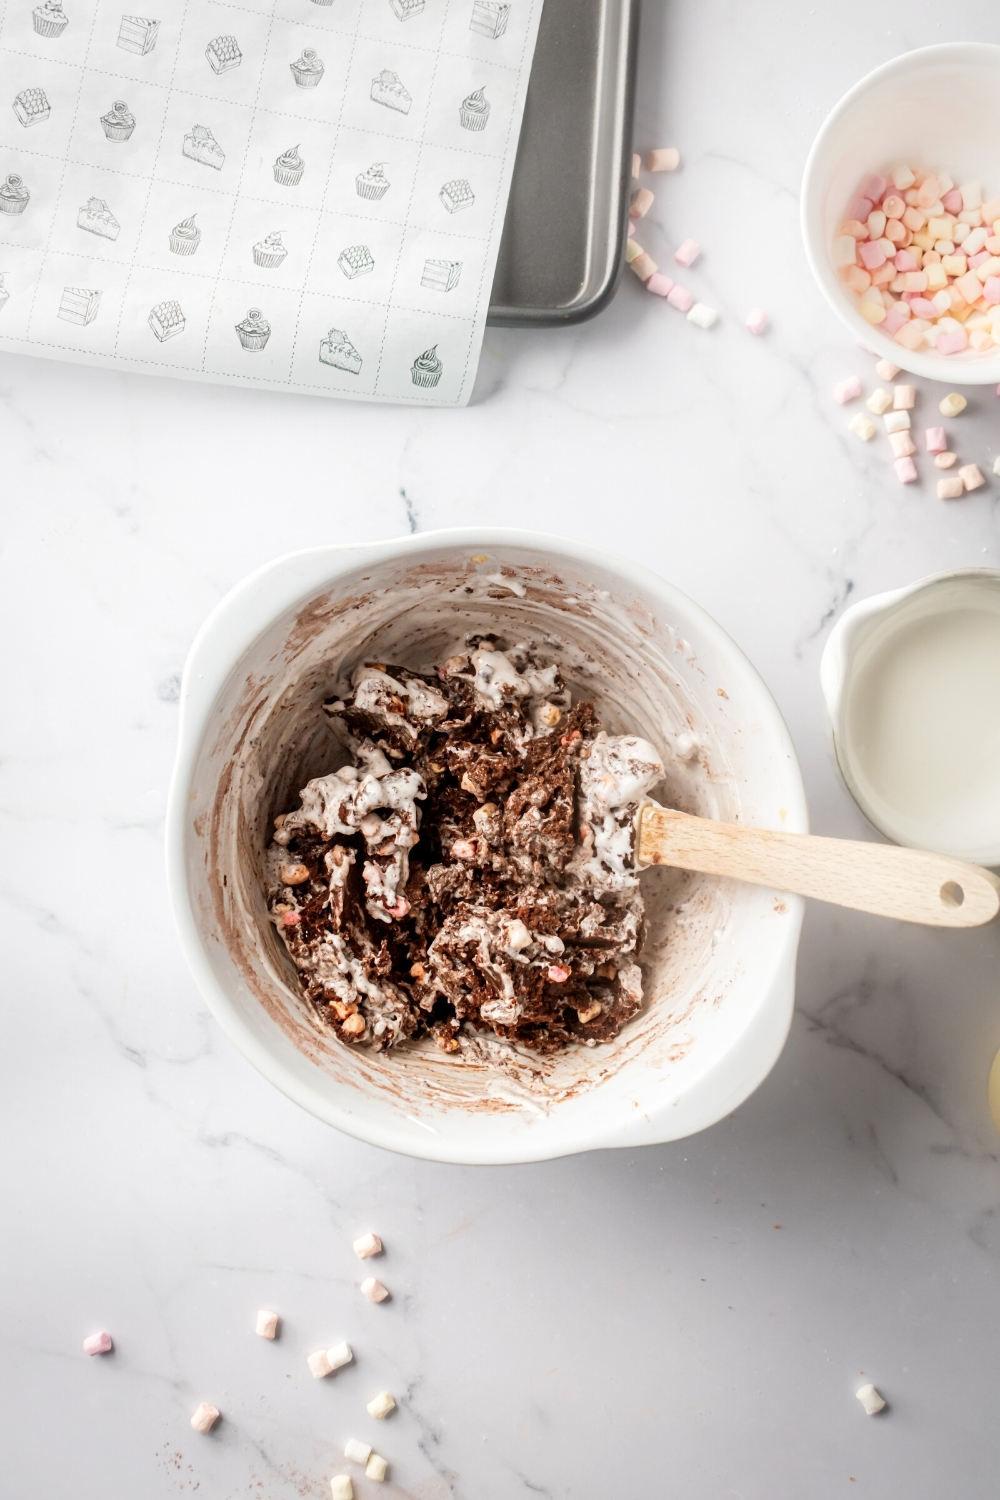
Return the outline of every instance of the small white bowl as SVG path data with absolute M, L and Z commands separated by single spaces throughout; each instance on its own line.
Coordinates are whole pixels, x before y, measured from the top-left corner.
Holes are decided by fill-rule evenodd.
M 671 763 L 660 796 L 694 812 L 758 826 L 806 832 L 808 816 L 795 752 L 777 707 L 749 661 L 714 621 L 681 593 L 642 568 L 580 543 L 526 533 L 477 529 L 420 535 L 364 547 L 325 547 L 281 558 L 245 580 L 213 612 L 192 647 L 182 683 L 179 747 L 167 818 L 169 887 L 182 944 L 203 995 L 229 1036 L 270 1081 L 318 1117 L 359 1138 L 417 1156 L 465 1163 L 510 1163 L 611 1146 L 628 1147 L 686 1136 L 728 1115 L 764 1079 L 781 1051 L 790 1025 L 802 901 L 758 887 L 657 869 L 644 873 L 649 933 L 643 957 L 646 1004 L 614 1043 L 541 1058 L 499 1049 L 496 1064 L 420 1044 L 382 1054 L 341 1044 L 304 998 L 264 905 L 262 866 L 274 816 L 292 804 L 304 782 L 341 762 L 322 705 L 345 668 L 371 658 L 426 668 L 450 653 L 469 630 L 494 628 L 513 640 L 542 636 L 564 664 L 575 697 L 593 696 L 609 731 L 637 730 L 654 741 Z
M 911 373 L 955 386 L 1000 383 L 1000 347 L 985 355 L 969 351 L 946 357 L 928 349 L 911 352 L 861 317 L 856 297 L 846 288 L 832 261 L 833 240 L 865 176 L 902 160 L 947 170 L 957 182 L 980 181 L 988 198 L 1000 196 L 1000 46 L 983 43 L 957 43 L 929 47 L 904 54 L 870 73 L 844 96 L 821 127 L 806 164 L 802 190 L 801 223 L 807 257 L 815 278 L 834 311 L 864 345 Z

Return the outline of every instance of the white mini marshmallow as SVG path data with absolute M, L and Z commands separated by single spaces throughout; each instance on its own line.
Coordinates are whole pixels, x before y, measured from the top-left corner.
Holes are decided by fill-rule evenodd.
M 960 498 L 965 492 L 964 485 L 959 475 L 943 478 L 937 482 L 937 497 L 942 500 Z
M 839 268 L 855 265 L 857 261 L 857 242 L 852 235 L 844 235 L 834 239 L 832 249 L 832 256 L 834 265 Z
M 908 411 L 887 411 L 882 418 L 887 432 L 891 433 L 910 430 L 911 424 L 910 416 Z
M 718 319 L 717 311 L 697 301 L 687 313 L 687 319 L 703 329 L 710 329 Z
M 957 472 L 964 484 L 966 491 L 977 489 L 985 484 L 985 480 L 978 466 L 974 463 L 960 466 Z
M 901 368 L 887 359 L 883 359 L 878 361 L 875 367 L 876 371 L 880 378 L 886 381 L 893 381 Z
M 848 425 L 849 429 L 863 441 L 868 442 L 875 436 L 877 429 L 875 424 L 862 412 L 858 412 Z
M 352 1438 L 345 1444 L 344 1451 L 346 1458 L 353 1462 L 363 1465 L 367 1463 L 372 1451 L 371 1445 Z
M 194 1430 L 206 1434 L 213 1426 L 220 1416 L 219 1410 L 210 1404 L 204 1402 L 200 1403 L 191 1419 L 191 1425 Z
M 333 1368 L 328 1359 L 326 1350 L 319 1350 L 307 1357 L 307 1364 L 314 1378 L 323 1378 L 331 1373 Z
M 863 390 L 860 378 L 856 375 L 851 375 L 837 382 L 832 393 L 837 404 L 845 404 L 854 400 L 862 395 Z
M 1000 455 L 994 460 L 993 469 L 993 473 L 1000 476 Z
M 868 1415 L 875 1415 L 883 1410 L 886 1403 L 872 1384 L 866 1384 L 857 1390 L 856 1397 Z
M 385 1458 L 373 1452 L 367 1463 L 365 1471 L 367 1477 L 378 1482 L 384 1481 L 387 1473 L 388 1463 Z
M 960 186 L 959 190 L 962 196 L 963 210 L 976 210 L 981 208 L 983 200 L 981 184 L 977 182 L 968 182 Z
M 353 1242 L 353 1248 L 356 1255 L 363 1260 L 382 1253 L 383 1245 L 378 1235 L 373 1232 L 369 1232 Z
M 914 185 L 916 179 L 910 167 L 904 162 L 892 168 L 890 175 L 893 185 L 897 190 L 902 192 Z
M 330 1482 L 332 1496 L 332 1500 L 354 1500 L 354 1493 L 351 1478 L 347 1475 L 337 1475 L 332 1477 Z
M 895 410 L 911 410 L 915 404 L 915 387 L 911 385 L 896 385 L 893 391 L 893 405 Z
M 389 1292 L 380 1281 L 372 1277 L 362 1282 L 360 1289 L 363 1295 L 370 1301 L 374 1303 L 382 1302 L 389 1296 Z
M 256 1334 L 268 1340 L 275 1340 L 279 1318 L 277 1313 L 267 1310 L 259 1310 L 257 1316 L 255 1330 Z
M 347 1342 L 342 1342 L 325 1351 L 327 1361 L 332 1371 L 344 1366 L 353 1361 L 353 1351 Z
M 367 1411 L 373 1418 L 381 1420 L 388 1416 L 390 1412 L 394 1410 L 396 1406 L 394 1398 L 388 1391 L 382 1391 L 367 1404 Z
M 877 388 L 866 402 L 868 409 L 877 415 L 881 415 L 891 407 L 893 399 L 890 392 L 882 388 Z

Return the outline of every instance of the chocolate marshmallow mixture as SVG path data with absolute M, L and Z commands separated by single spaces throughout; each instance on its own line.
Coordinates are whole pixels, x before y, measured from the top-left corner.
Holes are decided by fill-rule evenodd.
M 544 663 L 531 643 L 505 650 L 494 637 L 476 636 L 432 676 L 381 663 L 366 663 L 353 673 L 351 695 L 324 704 L 347 744 L 353 762 L 307 784 L 299 808 L 278 818 L 268 860 L 269 906 L 308 996 L 342 1040 L 386 1049 L 402 1039 L 431 1034 L 445 1051 L 458 1051 L 470 1027 L 548 1053 L 571 1043 L 607 1041 L 641 1008 L 642 992 L 638 961 L 645 909 L 634 868 L 634 816 L 642 796 L 664 773 L 658 755 L 645 740 L 602 733 L 592 703 L 573 704 L 555 663 Z

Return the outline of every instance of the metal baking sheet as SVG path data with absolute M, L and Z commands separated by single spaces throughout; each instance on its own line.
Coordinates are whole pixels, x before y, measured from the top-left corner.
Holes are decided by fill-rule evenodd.
M 623 268 L 631 171 L 633 107 L 639 0 L 545 0 L 488 316 L 490 326 L 558 326 L 582 321 L 598 313 L 614 296 Z

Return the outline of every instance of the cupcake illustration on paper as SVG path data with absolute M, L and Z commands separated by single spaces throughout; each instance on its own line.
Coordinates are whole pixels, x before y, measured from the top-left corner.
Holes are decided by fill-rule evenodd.
M 443 370 L 443 365 L 436 353 L 436 345 L 417 356 L 411 368 L 411 379 L 415 386 L 428 388 L 437 386 Z
M 468 130 L 479 132 L 485 128 L 490 113 L 491 105 L 485 98 L 485 87 L 473 92 L 463 100 L 460 109 L 460 122 L 462 127 Z
M 114 103 L 108 113 L 101 116 L 101 125 L 107 140 L 122 141 L 129 139 L 135 128 L 136 121 L 124 101 L 119 100 Z
M 21 177 L 16 174 L 10 174 L 0 186 L 0 212 L 9 215 L 18 215 L 23 213 L 29 201 L 30 194 Z
M 262 267 L 272 269 L 281 265 L 288 252 L 281 242 L 281 231 L 275 231 L 268 234 L 264 240 L 254 245 L 252 253 L 255 264 Z
M 378 201 L 384 197 L 390 186 L 389 182 L 384 173 L 385 163 L 375 163 L 366 170 L 358 174 L 356 178 L 356 191 L 360 197 L 373 201 Z
M 306 48 L 297 60 L 289 65 L 297 87 L 317 87 L 325 71 L 323 62 L 318 57 L 314 49 Z
M 196 215 L 192 215 L 175 225 L 169 236 L 169 248 L 172 253 L 187 256 L 192 255 L 197 251 L 201 238 L 201 230 L 195 224 Z
M 273 170 L 275 181 L 283 185 L 297 185 L 303 176 L 305 164 L 299 153 L 297 145 L 280 154 L 275 162 Z
M 69 18 L 62 9 L 61 0 L 45 0 L 45 3 L 37 6 L 32 13 L 34 33 L 47 37 L 59 37 L 69 23 Z
M 243 349 L 253 352 L 258 352 L 264 349 L 271 333 L 270 325 L 264 317 L 259 309 L 251 308 L 243 321 L 234 327 Z

